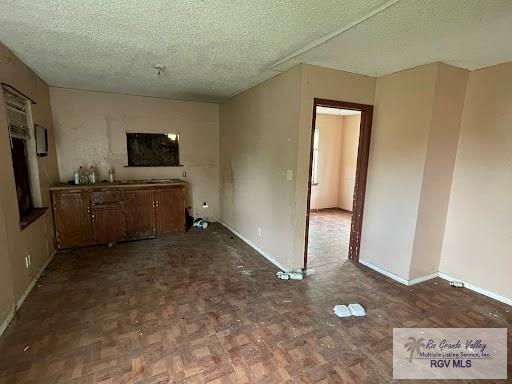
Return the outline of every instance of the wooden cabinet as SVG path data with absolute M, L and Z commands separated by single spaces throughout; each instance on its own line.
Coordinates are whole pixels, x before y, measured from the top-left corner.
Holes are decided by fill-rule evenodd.
M 90 193 L 90 200 L 91 204 L 101 204 L 118 203 L 123 201 L 122 195 L 122 191 L 93 191 L 91 192 Z
M 130 190 L 123 192 L 123 198 L 125 206 L 125 218 L 127 239 L 131 240 L 135 240 L 147 238 L 152 238 L 156 237 L 156 222 L 155 209 L 154 190 Z
M 185 207 L 184 184 L 155 186 L 150 188 L 144 185 L 139 186 L 121 187 L 112 186 L 106 187 L 89 186 L 85 187 L 57 187 L 52 189 L 53 208 L 56 228 L 56 242 L 59 249 L 78 247 L 96 244 L 106 244 L 129 240 L 145 239 L 172 233 L 185 231 Z
M 123 202 L 116 202 L 118 203 L 113 203 L 98 205 L 93 205 L 91 210 L 92 214 L 91 216 L 93 227 L 94 238 L 95 244 L 107 244 L 119 242 L 126 240 L 125 216 L 124 215 Z
M 185 229 L 185 206 L 183 192 L 183 188 L 172 188 L 168 189 L 155 190 L 156 219 L 158 236 L 159 235 L 182 231 Z
M 89 194 L 84 192 L 66 192 L 53 195 L 53 206 L 55 222 L 56 243 L 60 249 L 65 248 L 85 246 L 93 244 L 94 240 L 92 230 L 89 199 Z

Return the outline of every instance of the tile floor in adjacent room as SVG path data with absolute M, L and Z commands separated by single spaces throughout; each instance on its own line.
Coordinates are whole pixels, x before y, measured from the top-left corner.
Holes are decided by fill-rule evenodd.
M 213 224 L 206 230 L 196 230 L 159 239 L 119 244 L 112 248 L 94 247 L 57 254 L 0 340 L 0 384 L 29 383 L 68 383 L 72 384 L 109 383 L 383 383 L 392 382 L 392 327 L 510 327 L 512 319 L 511 307 L 464 289 L 451 288 L 446 281 L 435 279 L 409 287 L 397 283 L 369 269 L 346 262 L 334 268 L 320 265 L 311 276 L 301 281 L 283 281 L 275 278 L 276 267 L 219 224 Z M 365 318 L 336 318 L 331 311 L 336 303 L 360 302 L 368 310 Z M 509 330 L 509 346 L 512 334 Z
M 348 254 L 352 214 L 348 212 L 334 208 L 310 212 L 310 220 L 308 244 L 308 268 L 311 269 L 328 264 L 340 265 L 348 259 Z

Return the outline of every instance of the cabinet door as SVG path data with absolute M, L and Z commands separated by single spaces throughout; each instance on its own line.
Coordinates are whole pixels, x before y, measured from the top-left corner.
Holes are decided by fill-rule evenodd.
M 154 238 L 156 235 L 155 208 L 155 202 L 153 190 L 134 190 L 132 191 L 123 191 L 123 197 L 125 212 L 125 219 L 127 239 L 132 240 L 150 238 Z
M 185 231 L 185 204 L 183 188 L 168 188 L 155 190 L 156 200 L 156 209 L 157 231 L 158 235 L 168 233 L 181 232 Z
M 56 238 L 58 249 L 77 247 L 90 245 L 94 244 L 93 237 L 90 210 L 89 197 L 88 192 L 64 192 L 62 193 L 54 193 L 53 198 L 53 204 L 56 233 Z
M 92 205 L 92 219 L 95 244 L 105 244 L 123 241 L 126 239 L 125 219 L 124 215 L 123 204 L 122 202 L 116 203 L 100 205 Z

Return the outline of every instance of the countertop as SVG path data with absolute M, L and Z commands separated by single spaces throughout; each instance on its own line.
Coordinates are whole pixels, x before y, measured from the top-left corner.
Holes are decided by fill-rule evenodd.
M 93 184 L 89 184 L 77 185 L 73 184 L 61 183 L 55 185 L 50 188 L 50 190 L 55 191 L 59 190 L 84 189 L 110 189 L 108 188 L 117 189 L 139 187 L 146 187 L 177 186 L 183 186 L 187 184 L 187 182 L 179 179 L 150 179 L 148 180 L 124 180 L 116 181 L 112 183 L 106 182 L 101 182 Z

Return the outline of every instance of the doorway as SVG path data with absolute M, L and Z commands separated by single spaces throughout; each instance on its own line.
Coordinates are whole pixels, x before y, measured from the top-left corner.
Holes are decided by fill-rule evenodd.
M 336 263 L 340 264 L 347 259 L 358 263 L 362 224 L 372 122 L 373 106 L 325 99 L 314 99 L 313 108 L 307 205 L 304 262 L 304 268 Z

